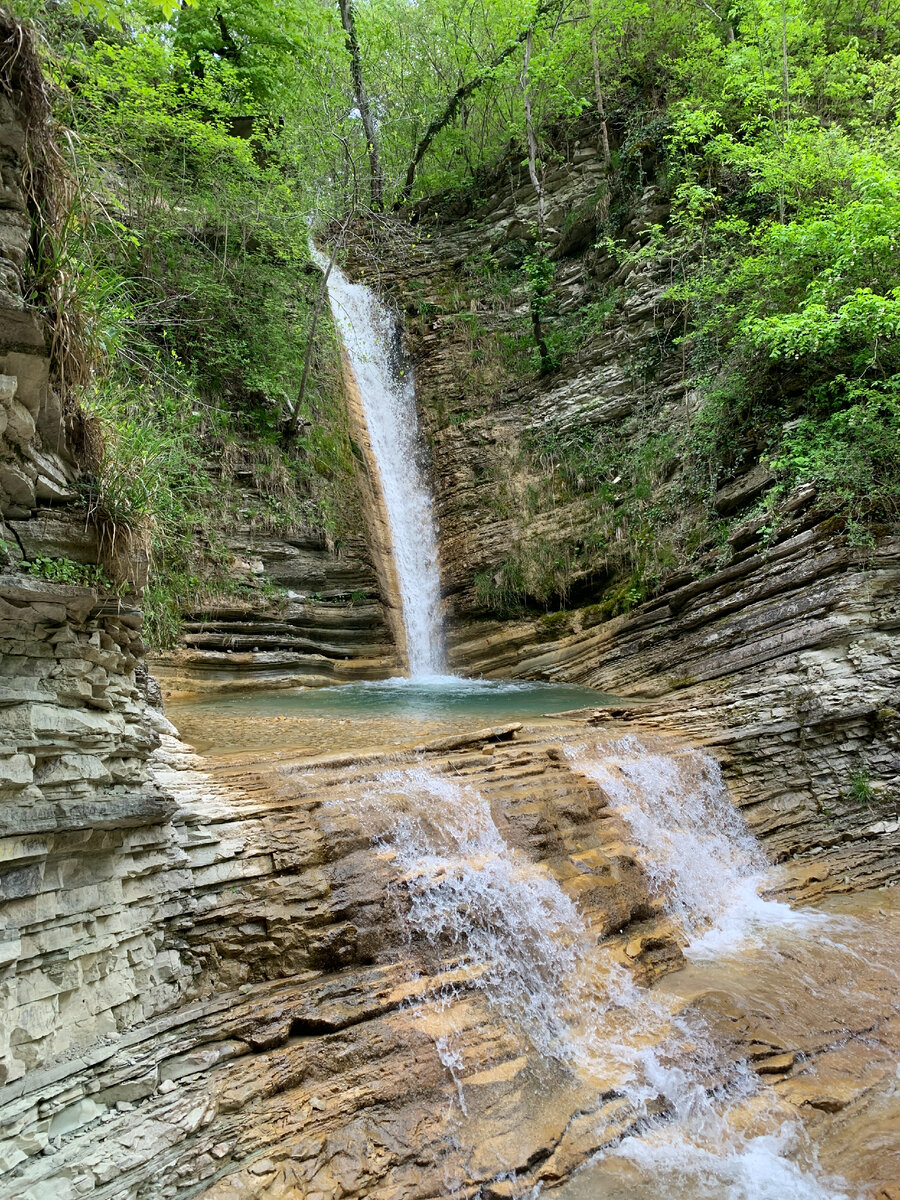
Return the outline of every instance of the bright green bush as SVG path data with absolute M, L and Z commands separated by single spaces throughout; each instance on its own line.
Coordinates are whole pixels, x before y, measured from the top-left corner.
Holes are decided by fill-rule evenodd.
M 284 122 L 271 106 L 297 102 L 313 81 L 296 70 L 304 49 L 298 31 L 316 6 L 299 3 L 276 19 L 263 2 L 221 6 L 198 0 L 193 7 L 107 0 L 103 4 L 65 3 L 35 11 L 47 42 L 47 64 L 60 88 L 59 118 L 67 125 L 79 187 L 63 268 L 74 283 L 98 371 L 82 405 L 100 426 L 83 488 L 89 515 L 97 525 L 106 568 L 121 579 L 135 571 L 135 560 L 149 554 L 150 580 L 145 597 L 149 641 L 155 645 L 172 644 L 180 616 L 205 596 L 231 586 L 224 540 L 243 505 L 236 471 L 253 487 L 247 520 L 258 529 L 313 528 L 339 543 L 353 507 L 352 468 L 333 331 L 326 311 L 320 319 L 297 433 L 290 429 L 322 275 L 309 263 L 308 238 L 312 180 L 299 168 L 304 132 L 296 122 Z M 238 55 L 221 55 L 220 15 L 242 47 Z
M 31 576 L 55 582 L 87 587 L 96 587 L 105 591 L 116 591 L 116 583 L 103 567 L 95 564 L 83 564 L 65 557 L 54 558 L 41 554 L 27 563 L 27 570 Z
M 895 519 L 900 512 L 900 376 L 895 376 L 880 386 L 848 381 L 842 377 L 821 391 L 816 406 L 786 431 L 769 461 L 791 484 L 809 482 L 817 484 L 822 494 L 847 507 L 858 517 L 870 514 Z

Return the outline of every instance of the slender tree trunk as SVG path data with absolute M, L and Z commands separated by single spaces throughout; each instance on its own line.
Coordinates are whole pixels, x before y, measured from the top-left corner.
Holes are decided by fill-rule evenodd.
M 543 258 L 545 251 L 544 234 L 545 228 L 543 183 L 537 165 L 538 149 L 534 125 L 530 83 L 529 75 L 533 40 L 533 32 L 530 26 L 526 34 L 522 83 L 526 124 L 529 175 L 537 196 L 538 212 L 538 237 L 535 252 L 539 258 Z M 549 371 L 551 363 L 549 349 L 543 332 L 542 321 L 543 302 L 546 294 L 546 283 L 541 275 L 533 282 L 530 303 L 530 313 L 534 338 L 539 354 L 542 373 Z
M 699 0 L 700 5 L 710 13 L 717 21 L 726 26 L 729 44 L 735 42 L 735 33 L 733 25 L 728 22 L 726 18 L 723 18 L 715 8 L 705 0 Z
M 533 113 L 529 75 L 533 36 L 532 28 L 530 26 L 526 34 L 523 77 L 523 91 L 528 153 L 528 163 L 529 175 L 537 196 L 538 206 L 538 238 L 542 245 L 544 238 L 544 191 L 537 167 L 537 141 L 534 128 Z
M 355 27 L 355 17 L 353 0 L 338 0 L 343 27 L 345 31 L 347 48 L 350 56 L 351 76 L 354 91 L 367 142 L 367 146 L 370 163 L 372 208 L 380 212 L 383 208 L 383 198 L 384 186 L 378 146 L 377 132 L 372 116 L 367 93 L 363 80 L 360 50 Z
M 310 372 L 314 344 L 318 321 L 327 291 L 327 284 L 339 250 L 347 231 L 351 217 L 348 216 L 334 242 L 327 266 L 321 280 L 311 320 L 302 374 L 296 401 L 286 425 L 287 437 L 297 436 L 302 425 L 301 405 L 304 398 Z
M 302 423 L 302 402 L 304 398 L 311 366 L 312 354 L 319 317 L 327 290 L 327 283 L 336 258 L 338 247 L 338 240 L 336 240 L 327 266 L 320 284 L 311 320 L 302 374 L 297 398 L 287 426 L 289 437 L 298 436 Z
M 611 156 L 604 102 L 602 92 L 596 33 L 592 31 L 591 38 L 591 47 L 595 94 L 598 115 L 601 122 L 601 130 L 604 164 L 608 170 L 611 160 Z
M 784 112 L 784 128 L 786 136 L 790 134 L 790 105 L 789 92 L 790 86 L 786 26 L 786 9 L 785 0 L 782 0 L 781 7 L 782 42 L 783 88 Z
M 543 331 L 540 310 L 540 298 L 533 298 L 531 306 L 531 319 L 533 334 L 540 359 L 540 370 L 542 374 L 549 373 L 551 368 L 551 358 L 548 346 Z

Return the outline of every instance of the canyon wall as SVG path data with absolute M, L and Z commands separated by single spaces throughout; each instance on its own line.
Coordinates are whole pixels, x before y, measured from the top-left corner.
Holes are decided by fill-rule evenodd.
M 79 503 L 77 439 L 53 374 L 50 331 L 20 291 L 30 220 L 21 178 L 25 123 L 12 95 L 0 102 L 3 193 L 0 214 L 0 497 L 4 561 L 0 582 L 0 787 L 2 908 L 0 1066 L 0 1195 L 21 1200 L 239 1198 L 513 1196 L 520 1184 L 558 1183 L 604 1143 L 631 1129 L 635 1115 L 611 1086 L 585 1088 L 552 1063 L 545 1068 L 479 991 L 477 970 L 410 937 L 380 814 L 364 815 L 373 780 L 407 766 L 479 792 L 525 878 L 553 879 L 616 961 L 646 981 L 680 964 L 680 945 L 607 798 L 571 767 L 553 735 L 504 728 L 425 748 L 412 760 L 339 758 L 314 764 L 285 754 L 242 766 L 210 768 L 177 743 L 144 666 L 138 599 L 46 576 L 99 563 L 99 543 Z M 812 499 L 797 498 L 795 521 L 764 546 L 751 528 L 727 567 L 681 581 L 619 618 L 585 605 L 529 619 L 497 620 L 479 611 L 474 581 L 518 536 L 515 519 L 491 517 L 481 482 L 511 475 L 520 431 L 545 402 L 557 408 L 562 381 L 522 385 L 488 412 L 439 421 L 434 389 L 456 368 L 423 326 L 418 353 L 442 530 L 454 663 L 477 672 L 577 679 L 649 701 L 618 710 L 612 736 L 626 736 L 643 720 L 707 744 L 726 762 L 740 802 L 779 856 L 801 850 L 794 886 L 845 888 L 895 877 L 889 792 L 895 779 L 896 553 L 888 539 L 854 550 Z M 339 557 L 321 543 L 234 530 L 235 569 L 283 588 L 270 606 L 232 604 L 190 614 L 184 654 L 169 661 L 169 687 L 186 690 L 202 671 L 213 685 L 335 681 L 395 667 L 370 556 L 361 541 Z M 794 1062 L 793 1045 L 752 1043 L 767 1077 L 801 1076 L 832 1034 L 822 1025 Z M 598 420 L 629 402 L 609 363 L 576 378 Z M 845 1036 L 871 1053 L 874 1019 L 868 1010 Z M 823 1110 L 860 1099 L 839 1093 L 817 1083 Z M 458 253 L 477 252 L 482 232 L 460 232 Z M 848 775 L 865 767 L 868 793 L 854 797 Z M 461 1129 L 459 1069 L 466 1070 L 466 1127 Z M 597 167 L 589 153 L 579 160 L 586 179 Z
M 223 536 L 227 579 L 214 596 L 197 595 L 183 614 L 177 648 L 150 655 L 150 666 L 166 698 L 233 693 L 246 689 L 328 685 L 389 676 L 400 672 L 403 655 L 403 633 L 385 523 L 381 513 L 377 478 L 366 441 L 365 425 L 354 398 L 355 383 L 348 367 L 344 374 L 349 430 L 356 457 L 344 484 L 348 494 L 342 499 L 351 517 L 337 547 L 319 529 L 311 527 L 274 528 L 263 516 L 272 508 L 273 499 L 262 495 L 252 469 L 241 470 L 231 482 L 239 498 L 235 524 Z M 209 464 L 214 477 L 221 466 Z
M 336 553 L 316 531 L 262 532 L 247 525 L 236 529 L 224 541 L 231 559 L 228 571 L 232 580 L 249 585 L 243 593 L 196 602 L 185 614 L 177 649 L 151 654 L 150 666 L 166 697 L 235 693 L 245 688 L 319 686 L 387 676 L 399 670 L 399 661 L 390 620 L 391 608 L 377 577 L 366 539 L 360 533 Z
M 370 243 L 364 232 L 354 247 L 356 261 L 406 313 L 422 420 L 430 448 L 448 619 L 449 660 L 455 670 L 476 675 L 577 682 L 623 698 L 623 717 L 667 727 L 715 749 L 751 825 L 776 856 L 803 859 L 811 883 L 896 879 L 900 844 L 900 541 L 895 528 L 876 524 L 862 539 L 807 485 L 766 500 L 775 478 L 749 432 L 730 475 L 719 479 L 706 513 L 686 459 L 671 450 L 685 445 L 703 399 L 693 384 L 678 309 L 667 297 L 674 265 L 642 248 L 669 214 L 650 165 L 621 217 L 621 246 L 613 253 L 601 234 L 610 196 L 599 130 L 587 120 L 556 147 L 561 159 L 545 175 L 547 236 L 556 274 L 554 327 L 559 335 L 587 328 L 556 370 L 542 376 L 521 348 L 530 342 L 527 291 L 519 264 L 538 221 L 535 192 L 520 164 L 507 164 L 472 194 L 420 209 L 418 223 Z M 582 439 L 616 452 L 606 476 L 560 483 L 558 444 Z M 634 560 L 651 560 L 658 581 L 630 593 Z M 511 572 L 521 591 L 504 613 L 503 587 Z
M 140 613 L 133 602 L 64 579 L 98 563 L 98 539 L 78 501 L 79 472 L 72 446 L 75 419 L 63 402 L 50 351 L 52 330 L 21 294 L 32 223 L 22 177 L 26 142 L 42 113 L 18 111 L 21 95 L 15 73 L 0 103 L 0 151 L 4 189 L 0 214 L 0 262 L 4 283 L 0 304 L 0 535 L 4 564 L 0 570 L 0 790 L 2 829 L 3 964 L 2 1077 L 10 1085 L 51 1060 L 107 1036 L 169 1003 L 174 993 L 170 951 L 161 944 L 157 924 L 167 916 L 175 862 L 169 862 L 173 802 L 149 779 L 145 765 L 159 740 L 155 726 L 163 720 L 147 703 Z M 20 39 L 18 27 L 3 25 L 3 39 Z

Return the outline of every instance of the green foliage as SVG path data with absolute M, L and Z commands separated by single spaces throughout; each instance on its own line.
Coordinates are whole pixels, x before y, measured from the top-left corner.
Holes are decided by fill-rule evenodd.
M 847 513 L 850 537 L 866 540 L 865 521 L 897 518 L 900 459 L 897 417 L 900 353 L 900 132 L 896 119 L 900 97 L 900 8 L 856 9 L 841 2 L 825 7 L 802 0 L 758 0 L 730 11 L 734 36 L 725 40 L 712 28 L 671 58 L 663 146 L 673 220 L 631 256 L 666 257 L 675 277 L 668 301 L 685 308 L 685 345 L 704 403 L 692 419 L 686 447 L 685 482 L 689 494 L 708 506 L 721 481 L 760 458 L 777 471 L 776 498 L 800 483 L 815 483 L 821 497 Z
M 116 591 L 117 584 L 102 566 L 77 562 L 65 557 L 54 558 L 41 555 L 28 562 L 27 567 L 28 573 L 32 576 L 56 582 L 86 587 L 94 587 L 107 591 Z
M 124 534 L 136 537 L 148 535 L 160 553 L 173 530 L 177 530 L 211 488 L 197 439 L 198 417 L 181 405 L 179 396 L 164 388 L 137 387 L 131 379 L 125 382 L 109 380 L 89 402 L 90 411 L 101 420 L 104 447 L 99 464 L 86 484 L 87 502 L 98 523 L 109 530 L 112 539 Z
M 397 198 L 416 145 L 458 87 L 466 93 L 418 166 L 415 195 L 443 191 L 434 213 L 464 210 L 477 225 L 478 186 L 524 188 L 522 34 L 533 25 L 529 86 L 539 143 L 536 168 L 548 181 L 572 147 L 573 122 L 593 113 L 590 137 L 602 145 L 596 80 L 605 99 L 610 167 L 584 214 L 599 232 L 585 266 L 614 260 L 578 313 L 555 309 L 557 264 L 534 236 L 467 263 L 462 288 L 502 322 L 465 314 L 452 330 L 462 348 L 451 424 L 493 404 L 500 390 L 530 370 L 550 371 L 587 348 L 619 301 L 616 267 L 664 265 L 672 283 L 657 312 L 658 341 L 631 368 L 637 397 L 674 337 L 703 402 L 677 425 L 667 410 L 638 409 L 629 429 L 551 427 L 528 450 L 543 471 L 525 505 L 532 515 L 561 503 L 581 508 L 578 532 L 557 542 L 533 535 L 475 584 L 481 604 L 508 612 L 561 600 L 583 579 L 604 590 L 611 612 L 637 604 L 674 563 L 729 551 L 712 500 L 722 482 L 759 458 L 773 465 L 780 493 L 807 481 L 845 511 L 852 529 L 897 511 L 900 352 L 900 11 L 897 1 L 738 0 L 730 5 L 683 0 L 581 0 L 538 6 L 535 0 L 356 1 L 357 28 L 389 196 Z M 369 158 L 350 79 L 344 35 L 333 0 L 192 0 L 64 0 L 50 7 L 22 0 L 48 37 L 50 69 L 60 89 L 60 115 L 71 129 L 80 194 L 63 272 L 73 279 L 95 348 L 109 365 L 91 400 L 108 432 L 88 501 L 111 544 L 147 543 L 156 569 L 148 593 L 156 637 L 171 638 L 177 611 L 225 579 L 224 533 L 240 502 L 255 529 L 314 526 L 335 542 L 347 524 L 352 451 L 343 418 L 333 328 L 324 316 L 312 350 L 302 413 L 293 414 L 320 283 L 308 259 L 307 232 L 362 206 Z M 671 202 L 671 218 L 634 231 L 634 201 L 651 182 Z M 436 301 L 422 292 L 416 307 L 425 321 Z M 284 436 L 292 413 L 302 434 Z
M 861 767 L 856 769 L 850 774 L 849 797 L 859 803 L 871 803 L 875 797 L 875 793 L 872 787 L 870 777 L 866 769 Z
M 649 595 L 662 576 L 676 564 L 678 551 L 694 532 L 698 515 L 706 535 L 705 515 L 685 510 L 682 493 L 666 485 L 683 449 L 671 434 L 653 432 L 649 420 L 643 437 L 629 438 L 619 431 L 587 425 L 550 429 L 528 440 L 526 470 L 536 472 L 534 484 L 503 501 L 498 516 L 515 516 L 525 522 L 521 538 L 503 562 L 473 579 L 475 602 L 481 607 L 506 616 L 568 603 L 576 590 L 586 587 L 601 594 L 605 617 L 631 610 Z M 548 536 L 528 532 L 529 517 L 561 508 L 578 515 L 573 530 Z
M 868 512 L 895 517 L 900 511 L 900 375 L 875 385 L 839 377 L 818 390 L 807 414 L 797 420 L 783 435 L 770 460 L 772 468 L 783 474 L 789 484 L 809 482 L 816 483 L 823 494 L 861 516 Z
M 308 218 L 327 198 L 315 195 L 300 162 L 313 134 L 299 122 L 283 120 L 278 109 L 299 113 L 312 95 L 316 79 L 297 70 L 312 37 L 324 54 L 343 55 L 342 42 L 319 4 L 299 0 L 277 15 L 265 3 L 217 4 L 200 1 L 176 8 L 153 3 L 62 4 L 38 14 L 48 46 L 48 66 L 60 89 L 60 117 L 71 128 L 79 190 L 62 267 L 74 284 L 99 372 L 84 404 L 103 430 L 85 484 L 85 501 L 100 532 L 105 564 L 118 579 L 140 573 L 139 560 L 149 554 L 151 575 L 145 598 L 150 644 L 172 644 L 181 614 L 201 597 L 230 587 L 224 538 L 239 519 L 265 530 L 318 529 L 337 542 L 352 510 L 351 466 L 334 333 L 326 315 L 319 322 L 301 412 L 294 411 L 322 275 L 308 260 Z M 240 515 L 242 487 L 249 476 L 254 497 Z M 299 435 L 285 436 L 287 421 L 299 417 Z M 241 481 L 229 468 L 240 459 Z
M 565 540 L 535 536 L 518 543 L 509 556 L 492 571 L 477 574 L 473 580 L 476 602 L 482 607 L 505 617 L 521 615 L 530 607 L 548 607 L 565 602 L 573 573 L 572 548 Z
M 539 244 L 529 253 L 525 255 L 522 265 L 532 312 L 542 318 L 547 313 L 555 275 L 555 268 L 547 253 L 547 247 Z

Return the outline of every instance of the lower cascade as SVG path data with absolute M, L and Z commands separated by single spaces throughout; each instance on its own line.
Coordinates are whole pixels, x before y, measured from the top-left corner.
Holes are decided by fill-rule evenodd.
M 592 709 L 551 714 L 552 687 L 468 686 L 466 721 L 372 717 L 368 689 L 333 690 L 331 714 L 317 725 L 318 747 L 287 745 L 267 706 L 247 699 L 254 749 L 228 750 L 224 728 L 210 758 L 192 755 L 160 718 L 154 774 L 179 816 L 151 842 L 126 829 L 129 867 L 110 936 L 122 930 L 140 982 L 154 964 L 157 1013 L 79 1043 L 78 1035 L 133 962 L 123 955 L 101 981 L 64 977 L 69 993 L 57 1022 L 31 1028 L 60 1047 L 48 1068 L 29 1069 L 34 1044 L 18 1034 L 7 1047 L 0 1190 L 4 1200 L 73 1200 L 91 1193 L 114 1200 L 413 1200 L 417 1198 L 635 1200 L 887 1200 L 895 1171 L 900 913 L 887 888 L 798 908 L 769 893 L 789 887 L 791 875 L 771 866 L 729 796 L 716 761 L 708 753 Z M 144 951 L 126 922 L 146 919 L 160 862 L 165 870 L 169 941 Z M 81 888 L 82 903 L 115 899 L 108 880 Z M 92 872 L 109 872 L 109 860 L 97 854 Z M 409 701 L 409 686 L 387 690 Z M 394 736 L 412 722 L 411 740 Z
M 603 1148 L 561 1191 L 567 1198 L 671 1196 L 672 1200 L 851 1200 L 856 1191 L 821 1169 L 800 1121 L 762 1085 L 747 1061 L 733 1055 L 701 1015 L 684 1009 L 677 995 L 643 987 L 597 935 L 552 871 L 506 841 L 493 817 L 489 801 L 477 787 L 418 765 L 382 774 L 357 796 L 361 818 L 391 870 L 394 899 L 409 941 L 435 969 L 452 975 L 442 994 L 449 1008 L 460 994 L 458 970 L 510 1026 L 523 1054 L 538 1056 L 542 1090 L 562 1071 L 597 1093 L 596 1136 Z M 610 744 L 566 747 L 575 769 L 602 785 L 611 808 L 625 819 L 655 904 L 671 917 L 688 958 L 726 966 L 749 948 L 788 972 L 787 985 L 798 994 L 814 992 L 800 965 L 819 940 L 851 929 L 760 895 L 769 880 L 761 852 L 727 797 L 716 762 L 697 750 L 651 751 L 632 736 Z M 450 1021 L 435 1038 L 435 1047 L 456 1088 L 461 1136 L 473 1113 L 472 1092 L 479 1090 L 479 1064 L 466 1061 L 465 1032 Z M 832 950 L 851 985 L 854 953 L 837 941 Z M 539 1185 L 509 1194 L 538 1195 Z

